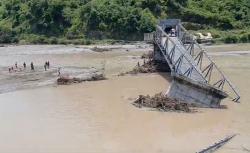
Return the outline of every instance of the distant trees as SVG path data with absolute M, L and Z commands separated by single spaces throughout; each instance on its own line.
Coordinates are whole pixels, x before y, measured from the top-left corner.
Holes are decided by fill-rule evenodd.
M 94 0 L 90 2 L 85 6 L 81 8 L 81 13 L 85 15 L 80 15 L 80 21 L 86 22 L 87 30 L 93 30 L 108 31 L 116 33 L 121 33 L 144 32 L 153 32 L 155 24 L 158 16 L 156 14 L 161 15 L 161 8 L 156 2 L 151 5 L 147 4 L 145 0 L 137 1 L 133 0 L 129 1 L 129 0 L 124 1 L 118 0 Z
M 0 26 L 0 43 L 13 43 L 17 42 L 17 39 L 15 35 L 16 35 L 14 31 L 13 31 L 8 27 L 4 26 Z
M 101 37 L 106 35 L 109 38 L 124 39 L 120 36 L 125 36 L 134 35 L 140 33 L 151 32 L 155 30 L 155 25 L 159 19 L 168 17 L 171 18 L 180 18 L 185 21 L 201 24 L 209 28 L 216 28 L 221 30 L 236 29 L 240 29 L 247 26 L 250 27 L 250 5 L 249 0 L 0 0 L 0 42 L 14 42 L 22 38 L 27 38 L 26 34 L 36 38 L 38 38 L 34 35 L 40 35 L 44 39 L 47 37 L 53 37 L 53 41 L 57 37 L 63 37 L 69 39 L 80 39 L 93 36 L 88 34 L 92 32 L 100 33 Z M 245 37 L 243 37 L 241 41 L 245 41 Z
M 10 0 L 12 1 L 7 0 L 3 0 L 0 7 L 0 14 L 1 20 L 5 20 L 9 22 L 11 22 L 11 27 L 19 32 L 25 32 L 50 35 L 55 35 L 63 32 L 65 28 L 69 27 L 70 23 L 65 19 L 63 12 L 65 6 L 64 3 L 63 4 L 61 0 Z
M 84 33 L 91 31 L 90 30 L 121 34 L 128 34 L 138 32 L 151 32 L 153 31 L 158 18 L 164 13 L 166 9 L 165 0 L 66 0 L 10 0 L 2 0 L 0 3 L 0 23 L 8 25 L 10 30 L 22 34 L 24 33 L 29 34 L 34 34 L 50 36 L 56 36 L 63 35 L 70 39 L 79 38 L 84 37 Z
M 30 0 L 30 1 L 27 6 L 28 6 L 29 10 L 28 15 L 26 19 L 31 26 L 30 27 L 31 32 L 34 33 L 49 35 L 55 35 L 63 33 L 66 28 L 70 27 L 70 22 L 66 20 L 66 19 L 63 13 L 65 7 L 64 3 L 59 0 Z
M 227 29 L 242 28 L 250 24 L 250 4 L 248 0 L 195 0 L 189 0 L 188 3 L 187 7 L 182 9 L 182 18 L 188 21 L 204 24 L 210 25 L 212 27 L 216 27 L 222 29 Z

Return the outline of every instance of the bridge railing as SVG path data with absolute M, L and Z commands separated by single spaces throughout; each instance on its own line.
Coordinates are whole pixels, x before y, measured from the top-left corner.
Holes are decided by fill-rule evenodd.
M 168 63 L 171 69 L 171 72 L 180 75 L 182 75 L 193 80 L 197 80 L 195 81 L 206 83 L 206 79 L 203 76 L 199 70 L 196 66 L 195 63 L 190 60 L 191 59 L 184 49 L 177 45 L 168 34 L 167 35 L 163 29 L 159 26 L 157 26 L 156 31 L 154 36 L 154 40 L 160 49 L 162 54 Z
M 179 39 L 186 48 L 187 52 L 192 56 L 200 70 L 201 70 L 203 75 L 208 83 L 213 86 L 219 89 L 227 92 L 233 99 L 233 101 L 238 102 L 240 98 L 239 92 L 229 79 L 226 76 L 218 67 L 204 49 L 199 45 L 194 36 L 190 33 L 181 25 L 179 25 L 180 27 L 179 35 Z

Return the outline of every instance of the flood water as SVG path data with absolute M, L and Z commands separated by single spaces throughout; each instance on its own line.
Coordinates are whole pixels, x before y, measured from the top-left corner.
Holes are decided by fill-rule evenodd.
M 250 76 L 250 55 L 241 54 L 231 55 L 226 55 L 227 46 L 223 46 L 223 56 L 213 56 L 213 58 L 219 66 L 239 89 L 242 96 L 241 103 L 234 103 L 229 99 L 225 99 L 222 103 L 228 107 L 227 109 L 198 109 L 196 113 L 188 113 L 160 112 L 148 109 L 140 109 L 135 107 L 131 104 L 140 94 L 147 95 L 145 94 L 153 95 L 160 92 L 166 92 L 168 86 L 171 79 L 168 74 L 142 74 L 135 76 L 126 76 L 118 77 L 117 74 L 130 70 L 140 61 L 140 55 L 144 53 L 143 51 L 116 51 L 101 53 L 93 52 L 79 48 L 75 51 L 69 46 L 68 50 L 72 49 L 72 52 L 65 52 L 65 46 L 61 46 L 55 50 L 45 47 L 45 51 L 35 52 L 37 51 L 27 52 L 31 47 L 25 47 L 25 52 L 22 46 L 12 46 L 15 48 L 0 48 L 0 67 L 6 67 L 16 62 L 20 63 L 24 61 L 28 62 L 33 61 L 36 65 L 41 66 L 45 60 L 50 60 L 51 64 L 56 67 L 63 66 L 73 66 L 92 67 L 102 68 L 105 64 L 105 73 L 109 80 L 93 82 L 88 82 L 66 86 L 47 86 L 14 91 L 0 94 L 0 153 L 7 153 L 121 153 L 161 153 L 165 152 L 176 153 L 191 153 L 196 152 L 218 141 L 231 134 L 239 134 L 233 139 L 217 152 L 224 153 L 239 153 L 249 152 L 250 148 L 250 98 L 249 91 L 250 81 L 247 80 Z M 208 47 L 209 51 L 212 52 L 219 47 Z M 242 51 L 242 48 L 236 46 L 233 51 Z M 7 49 L 11 50 L 10 54 Z

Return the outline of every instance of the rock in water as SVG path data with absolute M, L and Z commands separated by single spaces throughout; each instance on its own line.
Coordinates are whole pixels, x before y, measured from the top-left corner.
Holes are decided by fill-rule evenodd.
M 60 75 L 58 79 L 57 78 L 57 83 L 60 84 L 64 84 L 79 83 L 85 81 L 91 81 L 104 80 L 105 78 L 103 73 L 94 68 L 83 68 L 69 67 L 65 67 L 60 69 Z

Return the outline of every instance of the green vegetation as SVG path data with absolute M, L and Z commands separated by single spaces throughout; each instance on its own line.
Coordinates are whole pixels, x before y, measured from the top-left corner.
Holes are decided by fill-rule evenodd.
M 188 0 L 185 6 L 177 3 L 173 3 L 175 7 L 178 11 L 177 15 L 175 14 L 172 15 L 177 17 L 179 14 L 183 20 L 189 22 L 189 26 L 191 30 L 198 30 L 201 32 L 211 32 L 214 37 L 216 42 L 233 43 L 241 43 L 250 42 L 250 5 L 249 0 Z
M 209 31 L 215 36 L 218 41 L 229 43 L 244 42 L 250 42 L 250 5 L 249 0 L 160 0 L 0 0 L 0 43 L 33 43 L 66 44 L 70 43 L 79 44 L 90 44 L 96 42 L 96 40 L 110 39 L 117 40 L 141 40 L 144 33 L 154 31 L 155 25 L 160 19 L 169 18 L 180 18 L 187 23 L 186 27 L 191 30 Z

